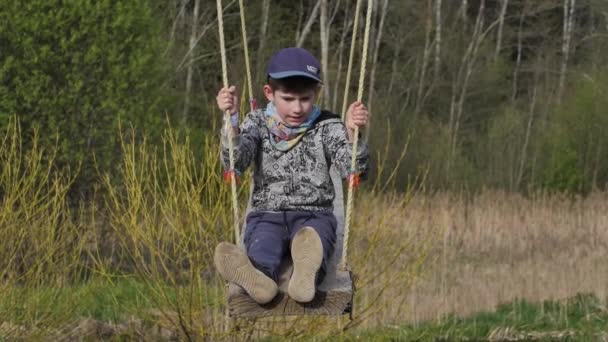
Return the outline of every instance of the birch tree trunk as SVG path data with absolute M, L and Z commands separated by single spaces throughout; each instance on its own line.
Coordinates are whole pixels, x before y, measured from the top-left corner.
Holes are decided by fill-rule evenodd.
M 269 12 L 270 0 L 263 0 L 262 7 L 262 14 L 260 27 L 259 42 L 256 56 L 256 64 L 255 79 L 259 80 L 263 78 L 265 74 L 264 65 L 264 52 L 266 41 L 267 32 L 269 17 Z
M 505 17 L 508 4 L 508 0 L 501 0 L 501 8 L 499 16 L 499 25 L 498 29 L 496 47 L 495 52 L 494 59 L 495 63 L 498 59 L 502 45 L 503 31 Z
M 321 61 L 323 77 L 323 98 L 321 102 L 321 106 L 326 106 L 329 100 L 330 92 L 329 93 L 330 87 L 329 70 L 328 59 L 329 37 L 329 31 L 327 25 L 327 0 L 319 0 L 320 4 L 320 31 L 321 53 Z
M 562 60 L 560 72 L 558 89 L 557 98 L 557 104 L 561 103 L 561 99 L 563 94 L 564 87 L 568 64 L 569 59 L 570 47 L 571 38 L 574 19 L 574 14 L 575 0 L 564 0 L 563 11 L 564 14 L 563 23 L 562 56 Z
M 532 97 L 530 102 L 528 122 L 527 123 L 524 140 L 521 153 L 519 168 L 516 181 L 515 186 L 513 190 L 517 190 L 520 188 L 523 177 L 527 155 L 528 147 L 530 139 L 535 113 L 536 109 L 537 93 L 539 73 L 539 66 L 537 66 L 534 77 L 534 82 L 532 92 Z
M 512 90 L 511 101 L 514 102 L 517 96 L 518 86 L 518 80 L 520 65 L 521 67 L 522 53 L 523 29 L 523 25 L 528 1 L 526 1 L 521 11 L 519 19 L 518 31 L 517 36 L 517 53 L 516 62 L 515 66 L 513 70 L 513 75 Z
M 398 69 L 398 65 L 404 65 L 403 61 L 400 60 L 400 55 L 404 40 L 404 35 L 398 35 L 397 40 L 394 40 L 395 44 L 391 61 L 392 61 L 391 65 L 391 69 L 390 78 L 388 84 L 387 95 L 391 96 L 395 82 L 395 78 L 398 74 L 397 75 Z M 403 32 L 407 26 L 407 24 L 404 20 L 400 20 L 398 27 L 398 32 Z
M 392 93 L 393 89 L 395 80 L 395 76 L 397 75 L 397 70 L 398 60 L 400 56 L 400 52 L 402 44 L 402 40 L 401 37 L 400 37 L 394 50 L 392 61 L 390 77 L 388 85 L 387 94 L 389 97 Z
M 319 10 L 321 3 L 324 0 L 319 0 L 315 5 L 308 19 L 307 20 L 302 32 L 297 35 L 297 40 L 296 44 L 297 48 L 302 46 L 312 27 L 312 26 L 318 15 Z
M 173 22 L 169 37 L 169 41 L 174 41 L 175 33 L 179 25 L 180 29 L 183 26 L 185 9 L 189 0 L 181 0 L 180 2 L 181 4 L 177 14 Z
M 182 118 L 183 124 L 187 124 L 189 113 L 190 100 L 190 96 L 192 85 L 193 71 L 194 65 L 194 55 L 192 52 L 196 46 L 197 40 L 197 33 L 198 17 L 200 4 L 200 0 L 195 0 L 194 7 L 192 15 L 192 22 L 191 33 L 189 41 L 190 60 L 188 64 L 186 80 L 186 85 L 184 105 L 183 113 Z
M 295 37 L 294 44 L 296 44 L 299 39 L 300 34 L 301 34 L 304 17 L 304 5 L 303 1 L 305 0 L 300 0 L 299 3 L 298 14 L 298 18 L 295 33 Z
M 468 17 L 467 19 L 468 1 L 466 0 L 462 0 L 461 5 L 461 10 L 460 10 L 463 22 L 466 24 Z
M 351 17 L 349 14 L 350 8 L 347 2 L 343 24 L 342 32 L 339 45 L 337 51 L 338 55 L 336 80 L 334 82 L 333 96 L 332 105 L 332 110 L 336 110 L 338 103 L 338 88 L 341 81 L 342 74 L 343 60 L 345 41 L 351 26 L 353 22 Z
M 485 11 L 485 0 L 481 0 L 473 32 L 470 43 L 462 59 L 461 66 L 459 70 L 457 80 L 453 85 L 453 93 L 450 114 L 449 137 L 450 135 L 450 154 L 447 160 L 447 176 L 450 177 L 451 167 L 456 155 L 456 149 L 458 142 L 458 135 L 466 98 L 468 85 L 475 63 L 478 49 L 483 39 L 484 13 Z M 460 89 L 456 88 L 460 85 Z
M 353 29 L 352 29 L 350 49 L 349 56 L 349 61 L 347 67 L 346 77 L 342 103 L 341 116 L 342 120 L 345 120 L 345 115 L 347 108 L 349 96 L 350 82 L 352 67 L 354 58 L 356 41 L 357 41 L 359 14 L 362 0 L 357 0 L 356 3 L 354 15 Z
M 442 0 L 436 0 L 435 9 L 435 49 L 434 72 L 434 77 L 436 81 L 439 77 L 440 67 L 441 45 L 441 39 L 442 23 L 441 14 Z
M 419 80 L 416 99 L 416 103 L 414 111 L 414 122 L 415 122 L 422 106 L 423 98 L 423 93 L 426 82 L 426 75 L 432 48 L 430 35 L 432 30 L 432 0 L 428 0 L 427 5 L 427 13 L 425 31 L 425 44 L 422 59 L 422 63 L 419 74 Z

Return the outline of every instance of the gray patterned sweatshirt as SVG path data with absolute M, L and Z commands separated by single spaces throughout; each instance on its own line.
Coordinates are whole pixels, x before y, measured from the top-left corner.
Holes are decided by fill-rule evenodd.
M 270 141 L 270 133 L 265 122 L 265 114 L 262 108 L 248 114 L 240 125 L 240 134 L 233 137 L 235 168 L 238 172 L 242 172 L 253 162 L 253 176 L 252 211 L 276 211 L 291 210 L 314 211 L 331 211 L 333 207 L 332 203 L 335 195 L 329 169 L 332 164 L 344 180 L 350 173 L 352 145 L 348 140 L 346 127 L 337 115 L 324 111 L 298 143 L 288 151 L 280 151 L 274 148 Z M 357 157 L 357 171 L 364 179 L 369 169 L 369 156 L 367 143 L 359 138 Z M 228 136 L 222 128 L 221 150 L 222 162 L 225 169 L 229 168 Z

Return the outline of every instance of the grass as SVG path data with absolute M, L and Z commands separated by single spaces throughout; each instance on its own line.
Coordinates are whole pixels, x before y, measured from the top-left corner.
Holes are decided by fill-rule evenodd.
M 151 284 L 147 281 L 130 277 L 115 277 L 90 279 L 86 282 L 60 287 L 14 287 L 9 289 L 0 296 L 0 312 L 7 312 L 6 308 L 10 308 L 10 323 L 6 326 L 14 329 L 0 329 L 0 340 L 18 337 L 29 339 L 50 338 L 57 336 L 66 336 L 70 330 L 74 330 L 85 322 L 94 322 L 98 325 L 114 327 L 124 325 L 123 330 L 128 330 L 134 321 L 139 334 L 148 334 L 159 326 L 171 326 L 175 317 L 174 306 L 166 304 L 178 302 L 183 293 L 188 291 L 188 287 L 175 287 L 168 283 L 163 287 L 166 302 L 159 302 L 157 297 L 152 295 L 158 290 L 159 283 Z M 209 287 L 200 289 L 199 297 L 203 298 L 204 306 L 210 308 L 222 306 L 223 298 L 217 296 L 217 289 Z M 120 338 L 119 329 L 110 327 L 111 334 Z M 97 338 L 94 328 L 93 331 L 83 331 L 84 335 L 89 334 L 91 338 Z M 81 327 L 77 329 L 91 329 Z M 0 319 L 0 324 L 5 322 Z
M 598 298 L 593 295 L 580 295 L 561 301 L 545 301 L 541 303 L 533 303 L 523 300 L 518 300 L 498 306 L 495 311 L 478 313 L 464 318 L 460 318 L 453 315 L 444 317 L 441 323 L 433 322 L 426 322 L 417 326 L 407 325 L 387 328 L 373 329 L 350 335 L 345 339 L 378 340 L 429 341 L 446 341 L 459 340 L 464 341 L 487 340 L 540 340 L 553 341 L 557 340 L 570 341 L 582 341 L 595 340 L 608 337 L 608 311 Z
M 149 294 L 152 290 L 146 282 L 132 277 L 117 277 L 113 279 L 99 278 L 63 287 L 47 287 L 29 288 L 15 287 L 10 289 L 0 297 L 0 307 L 12 307 L 13 323 L 24 324 L 29 317 L 38 316 L 61 317 L 68 322 L 84 318 L 90 318 L 110 322 L 119 322 L 127 319 L 131 316 L 138 316 L 143 319 L 151 317 L 153 312 L 163 309 Z M 204 300 L 206 306 L 219 306 L 224 299 L 216 296 L 215 291 L 208 289 L 201 289 Z M 183 289 L 173 287 L 167 284 L 165 290 L 169 301 L 176 301 L 179 291 Z
M 433 205 L 424 204 L 419 197 L 412 202 L 406 220 L 409 224 L 439 225 L 443 227 L 443 235 L 430 256 L 436 261 L 417 282 L 407 295 L 410 306 L 400 314 L 401 319 L 414 322 L 437 320 L 447 314 L 454 313 L 461 317 L 484 311 L 492 310 L 500 304 L 519 298 L 532 302 L 570 298 L 579 293 L 592 293 L 602 300 L 608 298 L 605 285 L 608 280 L 608 270 L 604 261 L 608 248 L 608 236 L 606 226 L 608 219 L 608 193 L 597 192 L 585 197 L 572 197 L 555 194 L 538 193 L 527 196 L 511 193 L 487 191 L 473 195 L 440 193 L 424 197 Z M 382 324 L 395 324 L 390 319 Z
M 121 177 L 101 176 L 99 200 L 69 208 L 65 197 L 72 177 L 53 164 L 54 150 L 32 146 L 29 150 L 22 147 L 18 125 L 14 121 L 0 141 L 0 340 L 15 337 L 40 339 L 70 336 L 76 331 L 113 331 L 119 336 L 125 332 L 141 339 L 156 339 L 169 336 L 183 340 L 253 339 L 273 336 L 322 339 L 367 337 L 393 339 L 482 338 L 564 328 L 578 333 L 606 323 L 604 311 L 608 273 L 604 257 L 608 251 L 608 193 L 596 192 L 582 198 L 540 193 L 528 196 L 487 190 L 476 194 L 434 193 L 404 189 L 390 193 L 395 174 L 386 167 L 388 158 L 377 157 L 380 176 L 357 191 L 349 247 L 349 264 L 356 274 L 355 318 L 303 317 L 242 320 L 238 330 L 228 328 L 224 305 L 225 289 L 212 264 L 213 250 L 219 241 L 231 241 L 234 237 L 229 187 L 222 181 L 217 142 L 210 135 L 201 141 L 203 155 L 197 158 L 191 140 L 168 129 L 160 145 L 134 139 L 131 131 L 122 141 Z M 246 205 L 247 178 L 240 187 L 239 204 Z M 598 300 L 585 296 L 573 297 L 578 293 L 592 293 Z M 134 319 L 138 322 L 128 329 L 123 324 Z M 152 336 L 145 329 L 158 330 Z
M 123 159 L 118 167 L 119 177 L 100 174 L 99 198 L 76 209 L 67 206 L 66 195 L 71 179 L 66 171 L 55 167 L 52 149 L 41 149 L 34 138 L 31 148 L 23 148 L 18 122 L 14 121 L 4 134 L 0 151 L 0 230 L 0 294 L 0 323 L 10 327 L 11 335 L 27 338 L 53 338 L 82 328 L 73 326 L 78 321 L 88 324 L 93 320 L 113 323 L 138 318 L 153 326 L 162 326 L 181 340 L 261 337 L 278 333 L 294 338 L 315 330 L 321 336 L 333 336 L 338 330 L 365 326 L 380 319 L 386 306 L 405 308 L 405 301 L 395 305 L 384 294 L 393 288 L 407 289 L 421 270 L 435 235 L 433 229 L 424 235 L 397 230 L 399 223 L 390 219 L 405 212 L 415 192 L 386 194 L 382 191 L 388 184 L 377 181 L 367 189 L 357 192 L 356 206 L 357 216 L 351 227 L 349 263 L 357 275 L 356 299 L 358 316 L 346 326 L 343 319 L 328 320 L 324 317 L 278 318 L 241 322 L 239 331 L 227 329 L 224 283 L 217 275 L 212 264 L 213 251 L 219 241 L 231 241 L 234 237 L 229 187 L 222 180 L 217 141 L 213 136 L 203 137 L 198 158 L 189 137 L 168 128 L 160 144 L 151 142 L 127 129 L 120 143 Z M 239 201 L 243 213 L 248 185 L 247 178 L 240 186 Z M 376 205 L 382 205 L 386 215 L 376 215 Z M 109 330 L 103 326 L 86 329 L 93 331 Z M 115 274 L 123 274 L 124 278 L 116 279 Z
M 585 294 L 561 301 L 545 301 L 541 303 L 534 303 L 523 300 L 518 300 L 498 306 L 495 311 L 482 312 L 463 318 L 451 315 L 442 318 L 440 322 L 425 322 L 416 326 L 407 325 L 359 330 L 334 337 L 344 340 L 436 341 L 509 340 L 591 340 L 608 335 L 608 310 L 597 297 L 591 294 Z M 14 289 L 0 300 L 0 306 L 5 305 L 10 298 L 25 298 L 15 313 L 15 318 L 19 320 L 20 312 L 27 310 L 45 310 L 37 314 L 41 316 L 60 316 L 67 322 L 90 318 L 106 322 L 119 322 L 128 320 L 130 315 L 146 321 L 149 326 L 153 325 L 159 309 L 145 293 L 149 290 L 144 282 L 129 278 L 117 278 L 111 282 L 106 279 L 91 280 L 85 283 L 64 288 L 58 291 L 54 288 L 41 288 L 33 290 Z M 222 300 L 211 295 L 207 298 L 209 305 L 219 305 Z M 301 340 L 314 340 L 319 337 L 301 336 Z M 0 342 L 3 338 L 8 339 L 10 335 L 3 336 L 0 331 Z M 69 317 L 63 314 L 69 306 Z M 270 341 L 281 337 L 269 337 Z

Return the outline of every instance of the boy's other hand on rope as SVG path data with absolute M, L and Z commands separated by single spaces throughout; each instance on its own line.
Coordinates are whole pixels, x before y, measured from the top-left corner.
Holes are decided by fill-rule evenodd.
M 360 129 L 365 127 L 368 123 L 369 117 L 369 113 L 366 107 L 363 103 L 359 101 L 354 101 L 349 107 L 346 114 L 346 125 L 349 137 L 350 142 L 354 142 L 354 132 L 356 128 Z
M 231 115 L 237 114 L 238 110 L 238 100 L 236 88 L 234 85 L 229 87 L 224 87 L 220 89 L 216 98 L 218 108 L 222 111 L 222 115 L 227 112 Z

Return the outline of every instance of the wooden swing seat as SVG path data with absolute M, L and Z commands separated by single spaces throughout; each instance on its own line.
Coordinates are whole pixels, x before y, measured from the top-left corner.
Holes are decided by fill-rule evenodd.
M 239 286 L 235 284 L 228 284 L 228 312 L 230 316 L 235 318 L 301 315 L 335 315 L 352 314 L 353 292 L 353 278 L 351 272 L 347 270 L 339 270 L 338 265 L 342 255 L 344 231 L 344 205 L 342 185 L 342 180 L 336 171 L 332 168 L 330 172 L 335 192 L 335 198 L 333 204 L 337 222 L 336 243 L 334 252 L 330 258 L 326 275 L 322 282 L 318 287 L 314 299 L 308 303 L 299 303 L 287 296 L 287 288 L 293 268 L 290 258 L 283 260 L 281 266 L 280 278 L 278 283 L 279 293 L 271 302 L 263 305 L 257 303 Z M 249 213 L 251 208 L 250 202 L 246 211 Z
M 291 273 L 292 267 L 288 266 L 279 283 L 279 294 L 269 303 L 262 305 L 255 302 L 240 286 L 233 284 L 229 284 L 228 291 L 228 308 L 230 317 L 253 317 L 276 316 L 307 315 L 340 315 L 352 313 L 352 308 L 353 290 L 351 273 L 346 271 L 337 271 L 329 272 L 323 282 L 319 286 L 313 300 L 308 303 L 299 303 L 290 298 L 287 294 L 287 287 Z

